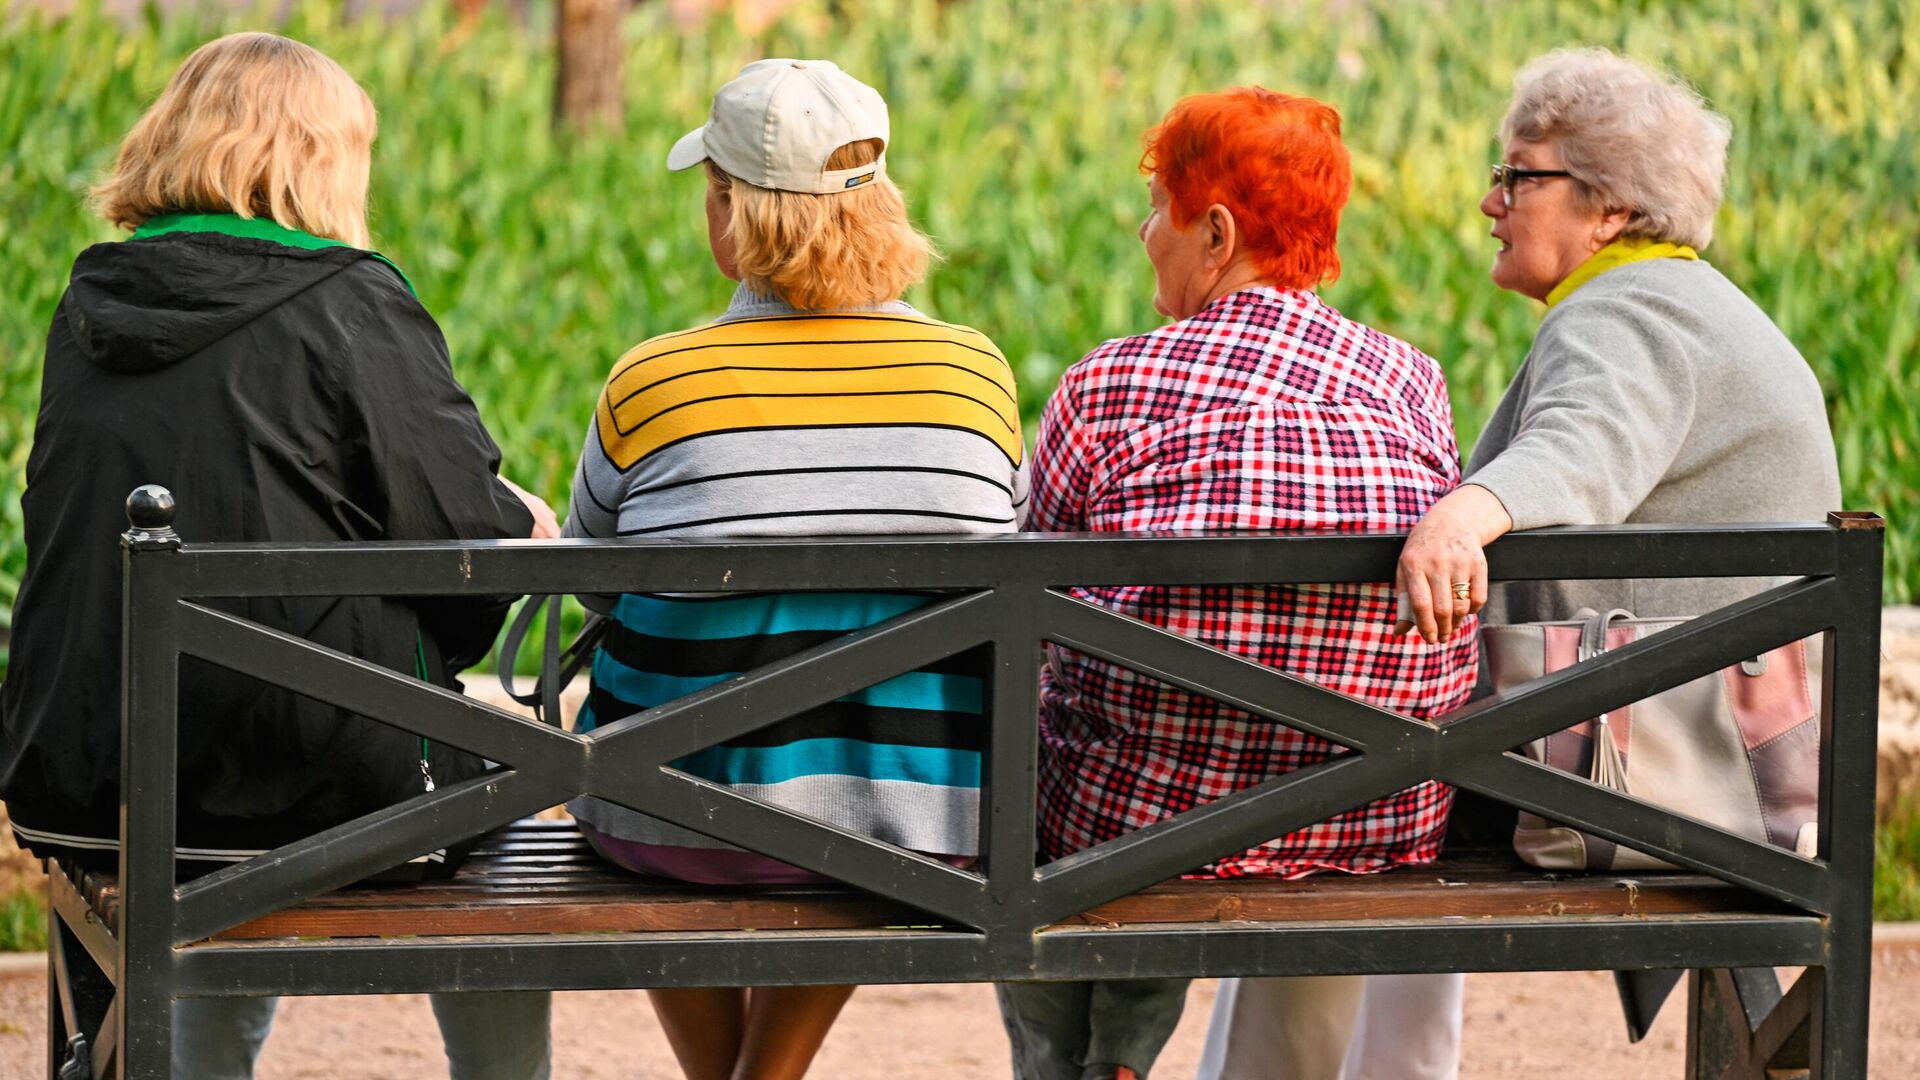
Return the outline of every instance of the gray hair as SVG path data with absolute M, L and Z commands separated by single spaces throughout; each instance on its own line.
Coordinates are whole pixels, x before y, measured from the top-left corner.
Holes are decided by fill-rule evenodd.
M 1622 234 L 1706 248 L 1713 237 L 1713 218 L 1722 199 L 1731 121 L 1710 109 L 1698 91 L 1649 65 L 1602 48 L 1557 49 L 1526 64 L 1515 77 L 1515 93 L 1500 130 L 1502 142 L 1558 138 L 1566 169 L 1587 187 L 1589 203 L 1632 212 Z

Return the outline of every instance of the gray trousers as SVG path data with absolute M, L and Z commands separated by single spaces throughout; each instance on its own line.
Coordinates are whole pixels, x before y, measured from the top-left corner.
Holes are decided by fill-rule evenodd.
M 550 1080 L 550 994 L 541 990 L 524 992 L 450 993 L 431 995 L 432 1008 L 443 1037 L 452 1080 Z M 185 998 L 174 1002 L 172 1074 L 181 1080 L 252 1080 L 256 1058 L 270 1031 L 278 997 Z
M 1184 1005 L 1190 979 L 1010 983 L 997 985 L 996 992 L 1011 1045 L 1014 1080 L 1109 1080 L 1122 1065 L 1144 1079 L 1176 1027 Z

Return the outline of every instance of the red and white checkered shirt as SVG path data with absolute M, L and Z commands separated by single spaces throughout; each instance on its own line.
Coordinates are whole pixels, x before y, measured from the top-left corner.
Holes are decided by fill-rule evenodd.
M 1405 343 L 1347 319 L 1309 292 L 1256 287 L 1222 297 L 1193 317 L 1139 336 L 1106 342 L 1068 370 L 1044 411 L 1033 459 L 1030 530 L 1107 532 L 1309 529 L 1406 530 L 1461 478 L 1446 386 L 1437 362 Z M 1040 848 L 1048 859 L 1067 855 L 1343 751 L 1330 743 L 1070 650 L 1051 647 L 1041 686 Z M 1115 587 L 1076 589 L 1076 596 L 1415 718 L 1430 718 L 1462 702 L 1473 688 L 1478 660 L 1474 628 L 1443 645 L 1389 636 L 1396 612 L 1390 584 L 1250 587 Z M 1371 873 L 1438 856 L 1452 789 L 1428 782 L 1206 866 L 1208 875 L 1297 877 L 1324 870 Z

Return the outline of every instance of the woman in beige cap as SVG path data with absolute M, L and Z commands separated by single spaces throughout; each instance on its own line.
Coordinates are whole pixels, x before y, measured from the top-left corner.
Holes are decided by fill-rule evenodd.
M 929 319 L 899 299 L 923 274 L 931 252 L 886 173 L 888 110 L 877 93 L 825 61 L 759 60 L 717 92 L 708 123 L 674 145 L 668 167 L 706 166 L 708 235 L 718 269 L 741 284 L 728 311 L 715 323 L 645 341 L 619 360 L 597 405 L 574 487 L 566 536 L 708 537 L 1013 531 L 1026 497 L 1019 417 L 1008 363 L 982 333 Z M 676 770 L 842 831 L 841 847 L 867 838 L 959 866 L 977 857 L 985 673 L 978 653 L 931 664 L 673 762 Z M 611 630 L 596 655 L 579 727 L 588 731 L 932 602 L 927 594 L 874 593 L 625 595 L 607 607 Z M 852 987 L 665 989 L 651 994 L 676 1056 L 691 1080 L 779 1080 L 803 1076 Z M 778 885 L 828 881 L 814 873 L 601 799 L 579 799 L 571 807 L 588 837 L 608 860 L 641 873 L 703 883 Z

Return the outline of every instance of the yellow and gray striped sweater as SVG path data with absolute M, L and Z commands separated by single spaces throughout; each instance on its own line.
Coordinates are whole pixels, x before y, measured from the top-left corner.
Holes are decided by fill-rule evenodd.
M 902 303 L 862 311 L 800 312 L 747 298 L 715 324 L 651 339 L 619 359 L 597 403 L 575 481 L 567 535 L 634 538 L 996 532 L 1012 531 L 1025 510 L 1026 482 L 1015 386 L 1007 362 L 984 334 L 925 317 Z M 675 763 L 680 769 L 828 822 L 911 849 L 953 855 L 976 853 L 981 752 L 985 749 L 980 657 L 961 656 L 909 673 Z M 588 730 L 929 602 L 923 595 L 869 594 L 623 597 L 612 607 L 613 626 L 593 665 L 593 687 L 578 724 Z M 611 804 L 582 799 L 574 814 L 620 839 L 682 847 L 715 847 L 718 842 Z

